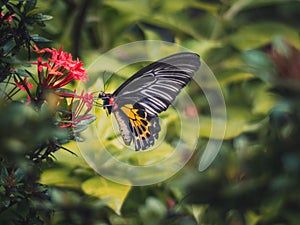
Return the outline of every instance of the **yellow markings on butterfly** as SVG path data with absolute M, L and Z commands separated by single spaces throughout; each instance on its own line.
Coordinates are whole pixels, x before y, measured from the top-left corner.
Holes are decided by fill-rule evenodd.
M 131 125 L 134 130 L 134 133 L 138 135 L 141 138 L 147 138 L 150 134 L 149 127 L 151 126 L 151 122 L 147 120 L 147 112 L 143 111 L 144 110 L 134 108 L 132 104 L 127 104 L 121 107 L 121 108 L 123 111 L 128 117 Z

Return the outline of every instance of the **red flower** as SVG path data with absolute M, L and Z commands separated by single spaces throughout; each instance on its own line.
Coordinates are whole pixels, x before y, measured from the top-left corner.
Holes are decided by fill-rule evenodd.
M 83 64 L 79 59 L 73 60 L 71 54 L 62 51 L 62 46 L 59 50 L 46 48 L 41 50 L 34 46 L 35 52 L 37 52 L 39 55 L 37 62 L 33 62 L 32 64 L 36 64 L 38 68 L 39 85 L 45 88 L 57 89 L 62 87 L 75 80 L 86 81 L 87 79 L 87 75 L 85 69 L 83 68 Z M 43 62 L 41 55 L 45 54 L 50 54 L 50 56 L 46 62 Z
M 0 19 L 5 18 L 4 21 L 5 22 L 11 22 L 13 19 L 13 15 L 10 15 L 6 18 L 5 19 L 6 15 L 5 14 L 1 12 L 0 15 Z
M 80 95 L 76 94 L 76 90 L 74 90 L 74 93 L 56 92 L 54 93 L 61 97 L 67 98 L 71 98 L 71 100 L 67 110 L 72 113 L 68 116 L 70 120 L 64 121 L 60 124 L 60 127 L 63 128 L 69 127 L 76 128 L 79 123 L 84 120 L 87 120 L 95 118 L 95 116 L 90 114 L 88 114 L 92 108 L 93 106 L 94 97 L 92 94 L 88 93 L 84 94 L 83 90 Z M 79 100 L 80 101 L 75 103 L 75 100 Z
M 26 85 L 26 87 L 29 89 L 27 90 L 32 90 L 33 88 L 33 84 L 27 82 L 27 78 L 26 76 L 23 80 L 22 78 L 22 81 L 17 79 L 16 75 L 15 77 L 14 75 L 14 81 L 17 87 L 21 90 L 26 91 L 26 88 L 23 86 Z M 19 79 L 21 79 L 20 77 Z

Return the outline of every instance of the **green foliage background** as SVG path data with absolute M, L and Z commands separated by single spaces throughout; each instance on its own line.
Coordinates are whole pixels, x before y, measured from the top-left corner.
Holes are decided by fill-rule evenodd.
M 29 181 L 39 179 L 42 186 L 25 188 L 23 193 L 12 193 L 22 195 L 26 194 L 26 188 L 40 188 L 39 192 L 44 194 L 28 198 L 21 206 L 0 212 L 0 223 L 7 224 L 43 224 L 131 224 L 155 225 L 160 224 L 188 225 L 201 224 L 244 224 L 248 225 L 279 224 L 299 224 L 300 218 L 300 140 L 300 102 L 299 93 L 300 81 L 299 30 L 300 2 L 295 0 L 229 0 L 225 1 L 169 0 L 114 0 L 90 1 L 70 0 L 66 1 L 51 0 L 37 2 L 37 10 L 54 17 L 42 27 L 33 27 L 30 31 L 51 40 L 51 46 L 58 48 L 62 46 L 67 51 L 84 61 L 87 66 L 99 55 L 119 45 L 138 40 L 163 40 L 177 43 L 199 54 L 213 71 L 221 86 L 226 104 L 228 116 L 225 138 L 219 154 L 211 166 L 201 173 L 197 170 L 199 159 L 209 135 L 210 126 L 209 117 L 209 108 L 201 93 L 191 85 L 189 92 L 199 108 L 201 128 L 199 135 L 201 142 L 192 160 L 175 176 L 165 182 L 151 186 L 133 187 L 117 184 L 100 177 L 85 163 L 74 143 L 65 145 L 79 156 L 77 157 L 63 150 L 57 151 L 54 155 L 56 160 L 42 163 L 41 172 L 37 174 L 28 167 L 22 169 L 26 174 L 21 175 L 16 172 L 15 178 L 27 176 Z M 38 119 L 26 110 L 9 112 L 3 107 L 1 111 L 1 151 L 18 154 L 19 145 L 25 144 L 28 148 L 38 142 L 34 129 L 44 130 L 33 124 L 45 121 L 45 116 Z M 8 177 L 5 168 L 1 168 L 0 193 L 4 192 L 4 184 Z M 26 130 L 19 131 L 22 124 L 15 122 L 19 116 L 30 122 L 32 126 L 22 126 Z M 29 220 L 33 210 L 39 212 L 35 220 Z M 277 60 L 271 57 L 270 49 L 275 49 Z M 117 82 L 125 77 L 115 75 Z M 6 139 L 9 130 L 11 139 Z M 49 43 L 44 43 L 45 47 L 49 47 Z M 15 139 L 19 142 L 7 142 Z M 1 199 L 3 205 L 7 199 Z

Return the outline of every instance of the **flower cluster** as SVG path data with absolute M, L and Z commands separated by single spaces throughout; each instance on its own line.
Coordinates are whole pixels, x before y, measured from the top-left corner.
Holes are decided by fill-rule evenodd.
M 32 64 L 36 64 L 38 68 L 38 73 L 39 85 L 44 88 L 56 89 L 64 86 L 75 80 L 83 81 L 87 81 L 87 75 L 83 67 L 83 63 L 79 59 L 73 60 L 71 54 L 62 51 L 62 46 L 59 50 L 46 48 L 41 50 L 35 46 L 35 50 L 39 55 L 37 62 L 33 62 Z M 45 63 L 43 60 L 42 55 L 46 55 L 50 53 L 50 56 Z
M 94 115 L 88 114 L 92 108 L 93 106 L 93 95 L 89 93 L 84 93 L 84 91 L 82 91 L 80 95 L 77 94 L 75 89 L 74 92 L 75 93 L 56 92 L 57 95 L 62 97 L 65 98 L 70 98 L 70 104 L 68 105 L 67 112 L 67 120 L 61 121 L 59 126 L 62 128 L 70 127 L 74 128 L 78 127 L 78 126 L 82 121 L 92 119 L 92 120 L 95 118 Z M 81 113 L 84 112 L 83 114 Z
M 72 91 L 66 88 L 66 85 L 74 81 L 81 81 L 83 82 L 87 80 L 87 75 L 82 63 L 79 59 L 73 60 L 71 54 L 63 51 L 61 46 L 59 50 L 47 48 L 40 49 L 36 46 L 34 46 L 34 50 L 38 55 L 37 61 L 30 63 L 37 66 L 37 78 L 27 71 L 22 73 L 16 69 L 12 70 L 15 89 L 21 90 L 26 92 L 28 96 L 27 104 L 33 104 L 38 111 L 44 104 L 48 106 L 54 114 L 54 118 L 57 118 L 57 127 L 64 129 L 69 129 L 71 131 L 70 139 L 80 140 L 79 133 L 85 129 L 88 125 L 94 121 L 96 117 L 89 113 L 92 109 L 94 98 L 92 94 L 83 91 L 79 94 L 76 93 L 76 90 Z M 28 82 L 28 77 L 31 77 L 35 84 L 33 84 Z

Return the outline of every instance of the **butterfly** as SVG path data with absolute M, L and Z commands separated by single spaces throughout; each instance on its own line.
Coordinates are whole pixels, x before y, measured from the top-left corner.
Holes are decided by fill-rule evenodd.
M 166 110 L 172 103 L 180 92 L 189 82 L 200 66 L 200 56 L 194 53 L 185 52 L 175 54 L 152 63 L 137 72 L 122 84 L 112 93 L 101 92 L 97 98 L 103 100 L 102 106 L 109 114 L 113 113 L 117 121 L 122 138 L 125 144 L 129 146 L 133 140 L 135 147 L 135 151 L 144 150 L 154 145 L 155 139 L 157 139 L 161 129 L 159 123 L 158 114 Z

